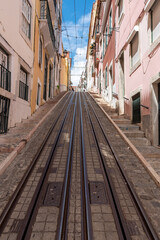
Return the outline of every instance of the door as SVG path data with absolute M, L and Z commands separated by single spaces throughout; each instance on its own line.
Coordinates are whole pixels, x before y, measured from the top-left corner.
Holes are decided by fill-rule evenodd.
M 125 82 L 124 75 L 125 77 L 124 72 L 124 54 L 123 52 L 119 60 L 119 114 L 124 114 L 124 104 L 125 88 Z
M 9 113 L 10 103 L 10 99 L 7 98 L 0 95 L 0 133 L 6 133 L 8 130 L 8 123 Z
M 52 69 L 50 64 L 49 69 L 49 98 L 51 98 L 51 77 Z
M 133 96 L 132 100 L 133 100 L 132 104 L 133 102 L 132 109 L 133 107 L 132 122 L 135 123 L 140 123 L 141 121 L 141 116 L 140 101 L 140 93 L 136 94 L 135 96 Z
M 48 60 L 46 56 L 45 57 L 45 62 L 44 77 L 44 84 L 43 95 L 43 99 L 46 100 L 47 98 L 47 83 L 48 69 Z
M 100 69 L 99 78 L 99 94 L 101 94 L 101 71 Z
M 159 139 L 158 140 L 160 146 L 160 83 L 158 83 L 158 137 Z

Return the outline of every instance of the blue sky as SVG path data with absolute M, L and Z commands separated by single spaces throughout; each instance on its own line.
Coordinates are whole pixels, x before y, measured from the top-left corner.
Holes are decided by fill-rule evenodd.
M 75 0 L 75 4 L 74 5 L 74 0 L 63 0 L 63 10 L 62 16 L 63 14 L 62 25 L 62 33 L 64 49 L 66 49 L 71 52 L 72 61 L 71 80 L 72 81 L 74 86 L 79 84 L 80 75 L 84 69 L 86 58 L 86 52 L 87 48 L 88 38 L 90 19 L 90 15 L 92 8 L 92 7 L 94 0 L 86 0 L 86 9 L 85 6 L 85 0 Z M 74 10 L 76 6 L 76 11 L 74 11 Z M 75 26 L 75 22 L 76 20 L 76 24 Z M 85 12 L 85 17 L 84 15 Z M 82 38 L 83 35 L 83 40 Z

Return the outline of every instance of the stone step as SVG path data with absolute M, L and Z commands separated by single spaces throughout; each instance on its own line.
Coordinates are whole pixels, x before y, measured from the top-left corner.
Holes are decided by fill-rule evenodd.
M 132 137 L 136 138 L 143 137 L 145 136 L 143 131 L 140 130 L 138 131 L 135 130 L 135 131 L 124 130 L 123 133 L 128 137 Z
M 149 140 L 148 139 L 143 137 L 144 138 L 133 138 L 129 137 L 129 140 L 136 146 L 141 146 L 139 147 L 143 146 L 141 147 L 146 146 L 150 146 L 151 144 Z
M 116 113 L 117 114 L 116 110 L 106 106 L 102 108 L 105 110 L 103 111 L 105 111 L 109 114 Z
M 124 115 L 118 115 L 117 113 L 113 114 L 115 113 L 111 114 L 110 116 L 113 120 L 114 122 L 114 119 L 124 119 Z
M 122 119 L 120 118 L 116 119 L 111 119 L 117 124 L 125 125 L 128 124 L 126 125 L 131 124 L 131 120 L 130 120 L 123 118 Z
M 117 124 L 119 128 L 123 131 L 127 130 L 128 131 L 137 131 L 141 128 L 139 126 L 130 124 L 125 125 L 119 124 Z

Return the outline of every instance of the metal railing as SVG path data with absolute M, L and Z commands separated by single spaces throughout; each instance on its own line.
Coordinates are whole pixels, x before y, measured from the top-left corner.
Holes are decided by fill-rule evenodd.
M 28 101 L 28 89 L 29 89 L 28 85 L 24 83 L 21 81 L 19 81 L 19 97 L 23 99 L 24 100 Z
M 52 23 L 51 14 L 50 16 L 50 11 L 49 7 L 48 2 L 47 0 L 42 0 L 40 1 L 41 5 L 40 18 L 41 19 L 46 19 L 47 21 L 50 33 L 50 35 L 52 42 L 54 49 L 55 47 L 55 36 L 53 27 Z
M 0 64 L 0 87 L 10 92 L 11 90 L 11 72 L 7 70 L 4 66 Z

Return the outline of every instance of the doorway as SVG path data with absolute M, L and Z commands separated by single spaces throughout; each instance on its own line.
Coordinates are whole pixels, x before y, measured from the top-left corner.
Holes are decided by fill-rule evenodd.
M 119 59 L 119 87 L 120 85 L 119 90 L 119 112 L 120 116 L 122 114 L 124 114 L 124 104 L 125 88 L 125 84 L 124 69 L 124 53 L 122 53 L 120 58 Z
M 9 113 L 10 103 L 10 99 L 9 99 L 5 97 L 0 95 L 0 133 L 6 133 L 8 130 L 8 125 Z
M 133 109 L 132 114 L 132 123 L 140 123 L 141 121 L 141 111 L 140 107 L 141 109 L 140 104 L 140 93 L 138 93 L 132 97 L 132 111 Z

